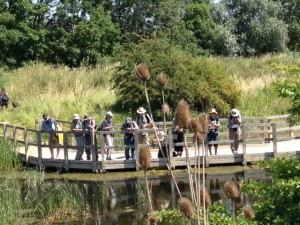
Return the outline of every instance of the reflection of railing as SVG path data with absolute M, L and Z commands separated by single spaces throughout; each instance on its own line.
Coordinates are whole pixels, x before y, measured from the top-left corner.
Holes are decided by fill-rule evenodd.
M 4 139 L 12 141 L 16 150 L 17 146 L 25 148 L 24 154 L 20 154 L 22 161 L 37 165 L 41 168 L 46 167 L 63 167 L 67 172 L 70 168 L 98 170 L 103 171 L 117 169 L 139 169 L 138 160 L 116 160 L 106 161 L 105 157 L 107 149 L 112 148 L 116 150 L 125 149 L 123 142 L 124 133 L 119 130 L 112 131 L 115 135 L 115 146 L 105 146 L 104 141 L 103 134 L 111 133 L 111 131 L 98 131 L 92 135 L 92 145 L 83 147 L 86 149 L 91 149 L 92 157 L 92 161 L 79 161 L 69 158 L 70 151 L 76 151 L 77 147 L 74 140 L 74 135 L 70 128 L 70 122 L 66 121 L 57 120 L 65 131 L 56 131 L 56 133 L 62 133 L 64 141 L 63 145 L 56 145 L 52 147 L 60 147 L 64 153 L 63 159 L 46 159 L 43 155 L 43 148 L 49 148 L 49 143 L 44 143 L 45 138 L 41 138 L 44 134 L 48 135 L 49 132 L 42 132 L 38 129 L 39 121 L 36 119 L 36 129 L 33 129 L 20 126 L 14 126 L 7 123 L 0 123 L 0 134 Z M 225 155 L 221 154 L 214 156 L 209 156 L 205 150 L 205 156 L 200 156 L 200 162 L 203 162 L 201 157 L 205 157 L 205 163 L 207 167 L 210 164 L 233 163 L 245 163 L 272 157 L 278 157 L 286 152 L 278 152 L 278 142 L 300 139 L 300 126 L 289 127 L 286 120 L 288 115 L 256 118 L 243 118 L 243 123 L 241 127 L 241 137 L 240 141 L 243 154 L 231 155 Z M 161 142 L 162 145 L 168 144 L 168 162 L 172 169 L 178 166 L 186 166 L 186 162 L 184 157 L 173 157 L 172 152 L 174 145 L 184 145 L 184 143 L 173 143 L 173 137 L 170 126 L 172 122 L 168 122 L 168 132 L 166 136 L 166 141 Z M 212 144 L 218 144 L 221 146 L 227 146 L 235 141 L 228 139 L 227 119 L 221 119 L 221 125 L 219 129 L 220 141 L 209 142 Z M 251 153 L 249 144 L 261 144 L 264 143 L 271 143 L 273 152 Z M 138 159 L 138 149 L 142 146 L 138 142 L 138 134 L 142 132 L 149 132 L 150 138 L 153 133 L 153 129 L 147 129 L 143 130 L 134 130 L 136 156 Z M 166 163 L 165 159 L 152 157 L 152 167 L 165 167 Z M 192 138 L 192 134 L 187 132 L 186 134 L 188 147 L 195 147 Z M 191 156 L 191 164 L 195 166 L 199 159 L 195 156 Z M 151 149 L 155 148 L 157 152 L 158 146 L 157 142 L 146 145 Z M 156 123 L 157 131 L 163 131 L 162 122 Z M 295 155 L 299 154 L 298 148 L 297 151 L 289 152 L 289 154 Z M 29 152 L 31 146 L 36 147 L 30 155 Z M 96 158 L 96 153 L 99 154 L 99 162 Z

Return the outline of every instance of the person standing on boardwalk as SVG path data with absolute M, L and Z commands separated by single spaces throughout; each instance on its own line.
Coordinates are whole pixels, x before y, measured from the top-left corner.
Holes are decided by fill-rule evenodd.
M 137 119 L 136 121 L 139 129 L 144 129 L 151 128 L 152 126 L 152 121 L 149 115 L 147 113 L 146 115 L 146 110 L 142 107 L 140 107 L 137 111 L 138 114 Z M 148 132 L 142 132 L 138 134 L 139 140 L 139 144 L 149 144 L 149 141 Z
M 209 142 L 214 141 L 218 141 L 219 139 L 218 129 L 220 125 L 219 119 L 217 111 L 213 108 L 210 113 L 210 115 L 208 118 L 208 123 L 209 129 L 207 137 L 207 141 Z M 219 144 L 214 144 L 215 155 L 217 155 L 218 145 Z M 211 156 L 212 154 L 211 149 L 212 145 L 213 144 L 208 144 L 208 149 Z
M 55 132 L 57 130 L 57 126 L 56 121 L 52 118 L 49 117 L 48 114 L 44 113 L 43 115 L 43 119 L 41 127 L 41 131 L 47 131 L 49 132 L 49 136 L 48 141 L 51 157 L 51 159 L 54 159 L 54 154 L 53 145 L 59 145 L 59 141 L 58 136 Z M 59 153 L 60 149 L 61 148 L 57 147 L 57 153 L 56 158 L 58 158 Z
M 86 157 L 87 160 L 91 160 L 91 148 L 93 147 L 92 144 L 93 134 L 95 131 L 95 127 L 96 125 L 94 119 L 89 115 L 85 115 L 82 122 L 82 125 L 84 133 L 84 142 Z M 96 152 L 96 159 L 98 158 Z M 95 138 L 94 140 L 94 145 L 95 143 Z
M 242 119 L 239 110 L 235 109 L 232 109 L 228 118 L 229 137 L 229 140 L 234 140 L 234 143 L 231 143 L 230 146 L 232 153 L 235 154 L 237 153 L 239 146 L 240 128 L 242 121 Z
M 130 158 L 134 159 L 135 157 L 135 146 L 134 135 L 133 131 L 138 129 L 138 126 L 136 122 L 131 119 L 133 118 L 127 117 L 126 121 L 122 124 L 121 129 L 121 130 L 124 134 L 124 145 L 126 145 L 125 150 L 125 156 L 126 160 L 129 160 Z M 129 150 L 130 148 L 131 150 L 131 155 L 130 157 Z
M 81 160 L 84 151 L 83 138 L 83 130 L 82 123 L 81 123 L 79 114 L 74 114 L 73 120 L 71 124 L 72 126 L 72 130 L 74 134 L 76 141 L 77 146 L 77 150 L 75 158 L 75 160 Z
M 175 121 L 173 118 L 172 125 L 173 142 L 174 144 L 181 143 L 181 145 L 184 141 L 184 132 L 183 128 L 181 128 L 177 125 L 175 125 Z M 177 155 L 181 157 L 183 152 L 183 146 L 174 146 L 174 151 L 175 151 Z
M 112 117 L 113 119 L 113 113 L 110 111 L 109 110 L 106 114 L 104 121 L 101 124 L 101 130 L 104 131 L 114 131 L 114 127 Z M 103 135 L 104 137 L 105 144 L 107 148 L 107 155 L 106 160 L 111 160 L 111 155 L 112 147 L 114 144 L 114 133 L 112 132 L 113 133 L 108 133 Z

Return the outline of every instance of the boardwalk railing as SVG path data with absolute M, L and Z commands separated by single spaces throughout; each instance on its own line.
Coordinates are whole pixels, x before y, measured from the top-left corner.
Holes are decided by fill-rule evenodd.
M 0 123 L 0 136 L 9 141 L 13 142 L 15 151 L 17 151 L 22 161 L 28 164 L 36 165 L 41 169 L 48 167 L 60 168 L 69 171 L 69 169 L 85 169 L 103 172 L 107 170 L 133 169 L 138 170 L 139 166 L 138 160 L 124 160 L 124 150 L 126 146 L 123 144 L 124 134 L 119 129 L 114 131 L 115 137 L 115 145 L 111 147 L 105 146 L 103 135 L 110 132 L 106 131 L 98 131 L 93 134 L 92 145 L 83 147 L 86 149 L 91 149 L 92 157 L 92 161 L 82 160 L 74 160 L 77 147 L 73 133 L 70 129 L 70 121 L 57 120 L 63 128 L 63 131 L 56 131 L 56 133 L 62 133 L 64 141 L 62 145 L 57 145 L 52 147 L 59 147 L 64 154 L 57 159 L 49 159 L 49 145 L 47 136 L 49 132 L 41 132 L 39 129 L 40 121 L 36 119 L 36 129 L 19 126 L 14 126 L 4 122 Z M 240 148 L 239 154 L 225 154 L 226 148 L 235 141 L 228 139 L 227 119 L 221 119 L 221 125 L 219 129 L 219 141 L 210 142 L 210 144 L 218 144 L 221 148 L 218 155 L 209 155 L 206 148 L 203 155 L 192 154 L 196 151 L 191 133 L 186 133 L 191 165 L 201 165 L 203 157 L 206 166 L 213 164 L 236 163 L 241 163 L 245 165 L 250 162 L 266 159 L 272 157 L 280 157 L 285 154 L 296 155 L 300 155 L 300 148 L 292 150 L 278 149 L 279 142 L 286 142 L 300 138 L 300 126 L 289 127 L 287 120 L 288 115 L 283 115 L 279 116 L 254 118 L 243 118 L 243 123 L 241 127 Z M 165 167 L 167 162 L 173 169 L 179 166 L 186 166 L 186 161 L 185 157 L 173 157 L 172 153 L 174 145 L 179 145 L 184 146 L 184 143 L 173 143 L 173 138 L 170 126 L 172 122 L 167 122 L 168 135 L 166 135 L 166 141 L 161 142 L 164 146 L 166 142 L 168 146 L 167 159 L 155 157 L 158 151 L 158 143 L 153 141 L 148 145 L 152 151 L 151 167 Z M 108 148 L 112 148 L 117 152 L 121 152 L 121 157 L 110 160 L 106 160 L 106 153 Z M 150 140 L 153 133 L 152 129 L 134 131 L 135 140 L 137 140 L 139 132 L 149 132 Z M 163 131 L 163 122 L 156 122 L 157 131 Z M 252 151 L 254 145 L 266 148 L 255 153 Z M 136 159 L 139 153 L 138 149 L 142 146 L 135 141 Z

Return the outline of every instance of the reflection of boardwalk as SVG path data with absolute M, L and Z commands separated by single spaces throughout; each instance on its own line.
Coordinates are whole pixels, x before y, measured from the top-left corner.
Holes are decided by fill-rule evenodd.
M 272 119 L 286 119 L 286 116 L 262 118 L 244 118 L 245 124 L 242 124 L 239 149 L 237 154 L 233 155 L 228 145 L 234 141 L 228 139 L 228 131 L 225 124 L 220 127 L 220 137 L 218 155 L 208 155 L 207 150 L 195 152 L 195 144 L 192 140 L 190 132 L 186 134 L 191 166 L 204 163 L 207 166 L 214 164 L 244 164 L 273 157 L 280 157 L 287 154 L 300 156 L 300 126 L 290 127 L 286 122 L 278 121 L 272 123 Z M 120 130 L 114 131 L 115 135 L 115 150 L 112 154 L 112 160 L 107 161 L 105 153 L 107 149 L 103 144 L 103 134 L 108 132 L 101 131 L 96 134 L 97 140 L 97 145 L 92 143 L 92 145 L 87 147 L 97 150 L 100 160 L 96 162 L 95 151 L 92 151 L 92 161 L 82 160 L 74 160 L 76 152 L 73 139 L 73 133 L 68 130 L 69 122 L 65 122 L 67 126 L 64 131 L 58 131 L 64 135 L 64 142 L 61 148 L 58 159 L 50 159 L 50 152 L 48 146 L 43 144 L 43 133 L 37 129 L 32 129 L 10 125 L 6 123 L 0 123 L 0 132 L 2 127 L 3 132 L 0 136 L 13 142 L 16 150 L 19 154 L 21 160 L 28 164 L 38 165 L 40 168 L 51 167 L 64 169 L 67 171 L 70 169 L 85 169 L 94 171 L 118 170 L 139 169 L 138 160 L 125 160 L 124 154 L 123 135 Z M 174 169 L 180 166 L 186 166 L 186 162 L 185 151 L 182 157 L 173 157 L 171 153 L 169 159 L 157 158 L 158 154 L 158 145 L 153 143 L 150 147 L 152 158 L 152 167 L 166 167 L 166 161 L 169 167 Z M 172 132 L 168 126 L 169 131 L 165 138 L 167 139 L 167 143 L 170 148 L 172 154 L 173 144 Z M 153 130 L 139 130 L 134 133 L 136 140 L 139 132 L 147 131 L 153 134 Z M 140 145 L 136 142 L 135 149 L 139 149 Z M 162 130 L 157 122 L 158 130 Z M 177 143 L 177 145 L 184 145 L 184 143 Z M 138 158 L 138 150 L 136 154 Z M 217 142 L 210 142 L 213 144 Z

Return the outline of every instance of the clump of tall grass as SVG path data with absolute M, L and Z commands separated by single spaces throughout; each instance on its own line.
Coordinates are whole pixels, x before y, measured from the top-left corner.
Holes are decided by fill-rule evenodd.
M 62 66 L 56 67 L 40 63 L 26 66 L 11 72 L 9 81 L 6 88 L 11 98 L 11 102 L 15 100 L 20 104 L 19 108 L 13 108 L 9 106 L 8 110 L 3 110 L 0 116 L 0 121 L 8 121 L 14 124 L 20 124 L 29 127 L 34 127 L 34 118 L 41 118 L 42 113 L 46 112 L 53 117 L 71 121 L 73 113 L 78 113 L 82 116 L 89 113 L 97 120 L 103 120 L 106 111 L 111 108 L 115 101 L 115 96 L 110 79 L 113 73 L 113 65 L 109 67 L 102 67 L 91 69 L 84 68 L 72 69 Z
M 13 150 L 13 148 L 12 143 L 4 140 L 5 139 L 0 138 L 0 147 L 1 151 L 0 164 L 0 171 L 6 170 L 10 170 L 14 168 L 16 169 L 20 167 L 21 165 L 20 161 L 17 155 Z
M 1 201 L 0 208 L 0 224 L 12 224 L 10 225 L 19 224 L 23 224 L 22 222 L 21 209 L 21 186 L 18 180 L 13 176 L 8 176 L 0 181 L 0 197 Z

